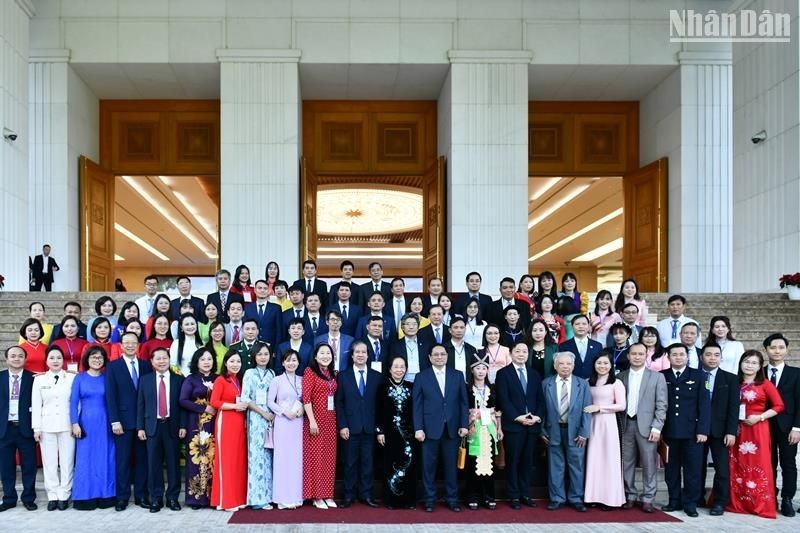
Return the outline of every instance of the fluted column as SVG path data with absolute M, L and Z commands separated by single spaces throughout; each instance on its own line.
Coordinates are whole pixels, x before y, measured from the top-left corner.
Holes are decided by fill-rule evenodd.
M 448 156 L 448 285 L 454 290 L 463 290 L 465 274 L 474 270 L 482 272 L 485 292 L 498 293 L 499 279 L 508 275 L 516 277 L 528 270 L 528 236 L 527 227 L 528 201 L 528 65 L 531 59 L 530 52 L 506 51 L 450 51 L 451 67 L 439 101 L 440 142 L 438 150 Z
M 287 280 L 298 270 L 299 238 L 299 168 L 300 140 L 299 136 L 300 104 L 298 64 L 301 52 L 294 50 L 238 50 L 224 49 L 217 52 L 221 65 L 221 211 L 220 222 L 221 265 L 231 270 L 241 263 L 249 265 L 253 276 L 260 277 L 268 260 L 277 260 Z

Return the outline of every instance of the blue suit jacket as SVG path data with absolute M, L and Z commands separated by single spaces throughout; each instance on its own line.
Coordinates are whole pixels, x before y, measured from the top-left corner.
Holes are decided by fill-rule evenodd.
M 494 389 L 496 393 L 496 409 L 502 412 L 502 427 L 504 432 L 513 433 L 531 432 L 537 434 L 541 432 L 542 422 L 531 426 L 524 426 L 514 420 L 520 416 L 530 413 L 544 420 L 545 403 L 540 378 L 537 372 L 527 369 L 527 389 L 523 390 L 521 382 L 513 364 L 509 364 L 498 371 L 495 380 Z
M 567 418 L 569 439 L 572 443 L 576 437 L 581 436 L 588 440 L 591 430 L 592 413 L 584 413 L 584 408 L 592 404 L 592 399 L 588 382 L 580 377 L 573 375 L 572 379 L 568 413 Z M 542 384 L 545 401 L 545 422 L 543 428 L 543 433 L 550 441 L 551 445 L 561 445 L 561 435 L 559 423 L 559 387 L 555 381 L 561 378 L 556 375 L 545 379 Z
M 662 433 L 663 437 L 694 439 L 697 434 L 710 435 L 711 400 L 705 386 L 706 381 L 704 372 L 687 366 L 676 381 L 673 369 L 668 369 L 661 372 L 664 376 L 667 384 L 667 416 Z
M 258 301 L 245 307 L 244 318 L 253 318 L 257 320 L 259 325 L 259 340 L 266 342 L 273 348 L 283 341 L 287 331 L 282 330 L 282 310 L 279 304 L 267 302 L 262 317 L 259 321 L 259 316 Z
M 350 366 L 352 364 L 350 350 L 351 345 L 354 340 L 351 336 L 340 333 L 339 340 L 339 351 L 340 359 L 338 368 L 342 371 Z M 320 344 L 329 344 L 329 334 L 325 333 L 315 338 L 314 343 L 314 347 Z
M 205 304 L 203 300 L 199 297 L 191 296 L 190 302 L 191 301 L 194 311 L 194 315 L 198 322 L 202 322 L 204 323 L 207 321 L 204 310 Z M 176 320 L 180 317 L 180 303 L 184 298 L 180 296 L 170 301 L 170 312 L 172 317 Z M 142 313 L 146 312 L 146 310 L 140 311 Z
M 408 365 L 408 355 L 406 343 L 406 337 L 402 339 L 394 339 L 389 345 L 389 352 L 383 355 L 382 359 L 387 362 L 384 368 L 388 371 L 388 365 L 389 355 L 401 355 Z M 426 343 L 417 335 L 417 351 L 419 358 L 419 366 L 421 371 L 427 368 L 431 367 L 430 358 L 430 352 L 431 348 L 429 344 Z M 450 363 L 451 359 L 448 355 L 448 363 Z
M 362 313 L 360 306 L 353 302 L 352 297 L 347 306 L 347 320 L 343 320 L 341 328 L 341 332 L 355 338 L 358 326 Z M 341 308 L 338 299 L 330 305 L 326 311 L 335 310 L 341 313 Z
M 300 358 L 299 366 L 296 372 L 298 375 L 302 375 L 312 358 L 314 347 L 303 339 L 298 351 Z M 276 376 L 282 374 L 284 370 L 282 363 L 282 356 L 284 352 L 290 348 L 290 341 L 286 341 L 277 346 L 274 368 Z
M 397 338 L 397 332 L 393 318 L 385 312 L 382 314 L 383 322 L 383 339 L 391 342 L 393 340 Z M 372 313 L 369 312 L 361 315 L 356 329 L 356 333 L 355 337 L 366 337 L 368 333 L 367 328 L 367 323 Z
M 315 338 L 328 332 L 328 327 L 326 322 L 324 313 L 320 312 L 317 322 L 317 326 L 316 335 L 312 328 L 312 324 L 310 315 L 306 314 L 304 318 L 304 331 L 303 340 L 311 344 L 315 344 Z
M 338 386 L 335 396 L 335 404 L 338 429 L 348 428 L 351 434 L 374 434 L 376 430 L 376 415 L 375 410 L 378 388 L 383 379 L 380 373 L 366 367 L 366 374 L 365 393 L 361 397 L 355 373 L 351 367 L 338 373 Z
M 574 339 L 569 339 L 558 346 L 559 351 L 566 351 L 575 354 L 575 364 L 573 374 L 587 380 L 592 375 L 594 360 L 603 349 L 602 344 L 592 339 L 588 339 L 586 358 L 581 360 L 577 345 Z
M 138 392 L 134 387 L 132 379 L 124 358 L 120 358 L 108 364 L 105 374 L 105 394 L 109 423 L 120 422 L 125 430 L 135 430 L 137 426 L 137 398 Z M 152 372 L 152 367 L 149 361 L 138 359 L 139 387 L 141 388 L 143 378 Z
M 158 422 L 157 413 L 158 398 L 157 394 L 158 376 L 156 372 L 151 372 L 145 377 L 141 379 L 138 394 L 137 419 L 137 430 L 144 430 L 148 437 L 155 436 Z M 179 429 L 185 429 L 187 420 L 186 411 L 181 408 L 179 403 L 180 391 L 185 378 L 170 371 L 169 376 L 169 419 L 168 423 L 169 430 L 173 437 L 177 438 Z
M 288 327 L 289 323 L 292 319 L 296 318 L 296 311 L 294 307 L 282 312 L 281 323 L 281 342 L 288 340 Z M 305 329 L 309 329 L 305 324 L 305 319 L 308 312 L 304 306 L 300 318 L 304 320 L 304 325 Z
M 18 409 L 19 425 L 20 434 L 24 437 L 33 438 L 31 406 L 32 406 L 32 388 L 34 376 L 30 371 L 23 370 L 20 377 L 20 392 Z M 0 439 L 4 438 L 8 427 L 10 390 L 9 389 L 9 370 L 4 370 L 0 372 Z
M 442 394 L 432 366 L 416 375 L 412 390 L 413 424 L 415 431 L 424 430 L 427 439 L 438 439 L 442 437 L 446 426 L 449 438 L 457 438 L 459 428 L 468 428 L 468 409 L 467 394 L 463 374 L 459 371 L 445 367 L 445 395 Z

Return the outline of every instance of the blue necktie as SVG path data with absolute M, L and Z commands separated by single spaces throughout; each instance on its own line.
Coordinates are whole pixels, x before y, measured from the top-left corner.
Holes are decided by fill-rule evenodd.
M 527 392 L 527 381 L 525 377 L 525 375 L 522 368 L 517 368 L 519 377 L 523 390 L 523 391 Z
M 679 322 L 678 320 L 672 320 L 671 324 L 672 326 L 672 331 L 671 336 L 673 339 L 677 338 L 677 330 Z
M 380 361 L 380 342 L 376 340 L 374 343 L 375 359 L 375 361 Z
M 259 317 L 259 321 L 262 321 L 263 319 L 264 308 L 264 304 L 259 304 L 259 311 L 258 315 Z
M 133 384 L 135 389 L 138 390 L 139 376 L 136 368 L 136 364 L 135 360 L 130 362 L 131 368 L 131 373 Z
M 342 306 L 342 318 L 343 322 L 346 322 L 347 320 L 347 305 L 343 305 L 345 306 Z
M 301 312 L 300 310 L 296 310 L 296 318 L 301 318 Z
M 437 326 L 437 328 L 435 328 L 435 335 L 436 343 L 441 343 L 441 337 L 440 330 Z
M 360 395 L 363 397 L 365 393 L 365 381 L 364 370 L 359 370 L 360 373 L 359 390 Z

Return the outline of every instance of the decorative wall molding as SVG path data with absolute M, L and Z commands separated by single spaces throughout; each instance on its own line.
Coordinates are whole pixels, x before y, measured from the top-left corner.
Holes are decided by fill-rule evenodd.
M 299 63 L 303 51 L 297 49 L 217 49 L 216 56 L 220 62 L 243 63 Z

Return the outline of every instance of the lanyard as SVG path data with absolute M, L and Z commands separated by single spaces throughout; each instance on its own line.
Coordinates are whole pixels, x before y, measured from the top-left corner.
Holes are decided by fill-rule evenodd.
M 262 370 L 257 368 L 258 373 L 260 382 L 263 383 L 265 378 L 272 372 L 268 369 L 264 369 L 264 371 L 262 375 L 261 371 Z
M 740 388 L 740 402 L 743 397 L 745 391 L 749 388 L 753 386 L 753 383 L 751 382 Z
M 74 363 L 74 358 L 75 350 L 73 346 L 71 344 L 69 338 L 64 337 L 65 343 L 69 353 L 70 359 L 70 363 Z
M 293 384 L 288 378 L 288 374 L 284 373 L 285 376 L 287 381 L 290 385 L 294 391 L 297 398 L 299 399 L 300 397 L 300 393 L 298 392 L 297 383 L 297 378 L 296 373 L 294 376 L 293 374 L 294 382 Z
M 614 352 L 613 365 L 616 366 L 617 361 L 621 356 L 627 348 L 627 347 L 619 349 L 615 348 L 614 347 Z
M 494 354 L 491 353 L 491 351 L 487 345 L 486 350 L 486 351 L 489 356 L 490 363 L 493 365 L 496 364 L 497 359 L 499 355 L 500 346 L 498 343 L 497 349 L 496 349 Z
M 230 378 L 231 383 L 232 383 L 236 390 L 236 395 L 237 397 L 241 396 L 241 390 L 236 377 L 234 376 L 229 376 Z

